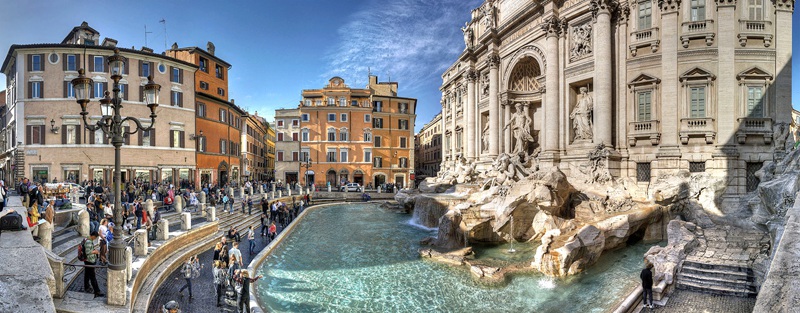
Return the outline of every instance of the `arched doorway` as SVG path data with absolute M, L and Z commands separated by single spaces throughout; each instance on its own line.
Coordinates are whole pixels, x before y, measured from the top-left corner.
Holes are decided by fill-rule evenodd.
M 307 186 L 312 186 L 310 185 L 314 182 L 315 172 L 312 170 L 308 170 L 305 172 L 306 180 L 305 179 Z
M 374 187 L 376 188 L 386 183 L 386 175 L 379 173 L 380 174 L 375 174 L 374 179 Z
M 326 182 L 328 183 L 332 186 L 336 186 L 336 179 L 337 174 L 335 170 L 331 169 L 326 173 Z
M 219 165 L 218 167 L 219 187 L 224 187 L 228 182 L 228 164 L 224 161 L 222 161 Z
M 359 170 L 355 170 L 353 174 L 353 182 L 363 186 L 364 185 L 364 181 L 363 177 L 364 175 L 363 171 Z
M 338 179 L 339 185 L 343 185 L 350 181 L 349 178 L 349 171 L 346 169 L 341 169 L 339 173 L 339 181 Z

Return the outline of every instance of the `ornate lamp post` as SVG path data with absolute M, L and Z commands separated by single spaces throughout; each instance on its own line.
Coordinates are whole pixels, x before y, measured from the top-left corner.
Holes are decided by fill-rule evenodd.
M 90 123 L 87 118 L 88 113 L 87 108 L 91 97 L 90 92 L 93 80 L 85 76 L 84 68 L 79 70 L 79 77 L 72 80 L 72 85 L 74 89 L 77 102 L 81 107 L 81 114 L 84 125 L 90 131 L 102 130 L 106 136 L 110 136 L 115 152 L 114 179 L 114 218 L 113 239 L 110 246 L 109 270 L 122 270 L 126 268 L 124 258 L 125 244 L 123 240 L 122 220 L 120 158 L 120 149 L 124 142 L 123 136 L 127 134 L 134 134 L 138 131 L 148 131 L 154 129 L 156 115 L 155 110 L 158 106 L 160 86 L 152 81 L 152 76 L 148 77 L 148 82 L 144 87 L 144 97 L 150 112 L 151 121 L 149 127 L 144 127 L 137 118 L 129 117 L 121 118 L 122 101 L 119 95 L 120 91 L 119 81 L 122 77 L 124 66 L 126 59 L 119 54 L 119 50 L 115 48 L 114 55 L 108 58 L 108 64 L 111 70 L 111 78 L 113 82 L 113 99 L 106 90 L 104 98 L 100 100 L 102 118 L 94 124 Z M 134 123 L 137 128 L 126 132 L 122 126 L 125 121 Z

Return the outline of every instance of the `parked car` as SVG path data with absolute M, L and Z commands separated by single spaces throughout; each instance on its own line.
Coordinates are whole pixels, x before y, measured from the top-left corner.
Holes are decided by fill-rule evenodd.
M 340 187 L 340 191 L 345 191 L 345 189 L 349 192 L 354 191 L 356 192 L 361 190 L 361 186 L 357 183 L 349 183 L 345 185 Z

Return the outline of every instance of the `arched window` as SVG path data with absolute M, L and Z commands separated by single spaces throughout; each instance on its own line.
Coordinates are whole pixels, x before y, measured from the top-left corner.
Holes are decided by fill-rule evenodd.
M 332 127 L 328 129 L 328 141 L 336 141 L 336 130 Z
M 539 82 L 535 79 L 542 74 L 538 62 L 532 57 L 528 56 L 519 60 L 512 71 L 509 82 L 509 90 L 518 91 L 536 91 L 540 89 Z

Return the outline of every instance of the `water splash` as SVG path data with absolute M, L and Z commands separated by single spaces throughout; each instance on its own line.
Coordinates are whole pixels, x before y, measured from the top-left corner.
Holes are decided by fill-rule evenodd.
M 538 280 L 538 286 L 543 289 L 554 289 L 556 286 L 556 282 L 554 278 L 550 277 L 544 277 Z
M 438 230 L 438 228 L 434 227 L 428 227 L 420 224 L 416 222 L 414 218 L 412 217 L 404 224 L 406 224 L 411 226 L 417 228 L 430 232 L 437 232 Z

